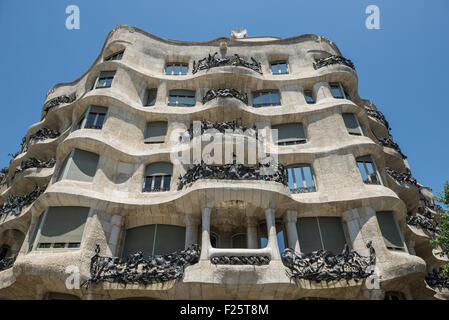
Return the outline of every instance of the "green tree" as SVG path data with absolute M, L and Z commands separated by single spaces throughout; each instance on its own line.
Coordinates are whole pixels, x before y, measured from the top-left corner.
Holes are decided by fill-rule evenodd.
M 440 227 L 441 229 L 436 238 L 437 239 L 430 241 L 433 248 L 440 247 L 443 251 L 438 255 L 443 256 L 449 256 L 449 183 L 446 179 L 443 192 L 437 194 L 434 199 L 438 202 L 442 204 L 442 208 L 439 210 L 438 214 L 441 222 Z M 446 278 L 449 278 L 449 263 L 442 266 L 440 271 L 440 275 Z

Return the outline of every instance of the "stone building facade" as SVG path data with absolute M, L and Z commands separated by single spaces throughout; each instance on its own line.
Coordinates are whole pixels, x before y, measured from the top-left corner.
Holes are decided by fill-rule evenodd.
M 388 122 L 372 101 L 359 98 L 357 73 L 351 61 L 343 57 L 337 46 L 326 38 L 310 34 L 284 39 L 272 37 L 248 37 L 243 29 L 232 33 L 232 37 L 203 42 L 188 42 L 163 39 L 135 27 L 118 25 L 108 36 L 98 57 L 89 70 L 74 82 L 57 84 L 48 93 L 43 107 L 41 120 L 28 129 L 20 151 L 2 172 L 2 207 L 0 213 L 0 299 L 421 299 L 448 298 L 447 289 L 439 285 L 434 273 L 445 260 L 428 243 L 439 232 L 432 192 L 412 178 L 406 158 L 391 138 Z M 183 152 L 195 159 L 195 147 L 208 149 L 208 142 L 201 134 L 212 128 L 215 136 L 227 133 L 233 148 L 217 147 L 212 154 L 220 159 L 230 154 L 231 162 L 210 163 L 200 156 L 197 162 L 183 163 L 176 156 Z M 276 160 L 273 173 L 263 174 L 264 165 L 250 157 L 260 145 L 277 151 L 268 155 Z M 236 162 L 237 145 L 244 149 L 243 163 Z M 75 286 L 78 275 L 82 286 Z

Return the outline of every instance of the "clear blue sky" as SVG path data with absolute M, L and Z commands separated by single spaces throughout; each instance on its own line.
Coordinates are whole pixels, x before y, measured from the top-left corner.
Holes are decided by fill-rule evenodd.
M 449 67 L 449 1 L 445 0 L 358 0 L 268 1 L 264 0 L 186 1 L 110 0 L 106 1 L 82 0 L 0 0 L 0 26 L 2 31 L 0 69 L 0 88 L 3 114 L 0 120 L 0 168 L 9 164 L 8 153 L 18 152 L 22 137 L 30 125 L 39 121 L 46 92 L 56 83 L 73 81 L 86 71 L 97 57 L 108 33 L 117 24 L 136 26 L 161 37 L 179 40 L 203 41 L 230 35 L 230 31 L 237 27 L 247 28 L 249 36 L 267 35 L 286 37 L 309 33 L 325 36 L 336 43 L 346 57 L 354 60 L 359 78 L 360 97 L 374 101 L 390 122 L 393 137 L 407 156 L 415 179 L 437 191 L 442 191 L 444 180 L 449 179 L 448 119 L 449 113 L 447 96 Z M 365 8 L 372 3 L 380 8 L 380 30 L 368 30 L 365 26 Z M 79 5 L 81 22 L 81 30 L 67 30 L 65 8 L 71 4 Z

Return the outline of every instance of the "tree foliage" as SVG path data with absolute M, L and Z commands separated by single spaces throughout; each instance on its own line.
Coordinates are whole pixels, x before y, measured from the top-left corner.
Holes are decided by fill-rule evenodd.
M 438 212 L 441 223 L 440 227 L 441 229 L 437 236 L 435 240 L 431 241 L 431 244 L 433 248 L 439 247 L 442 251 L 438 254 L 441 256 L 449 256 L 449 183 L 446 179 L 443 192 L 437 194 L 434 199 L 438 202 L 442 204 L 442 208 Z M 440 270 L 440 275 L 444 277 L 449 278 L 449 263 L 442 266 Z

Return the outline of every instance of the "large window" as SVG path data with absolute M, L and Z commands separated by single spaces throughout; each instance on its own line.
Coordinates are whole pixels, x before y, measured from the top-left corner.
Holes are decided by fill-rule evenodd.
M 303 164 L 305 165 L 297 165 L 291 166 L 286 169 L 288 174 L 288 185 L 292 193 L 298 193 L 315 192 L 316 189 L 311 168 L 309 165 Z
M 358 157 L 356 160 L 360 173 L 365 184 L 381 184 L 380 176 L 379 175 L 375 164 L 374 161 L 370 155 L 366 155 L 368 156 Z
M 184 250 L 185 244 L 185 227 L 162 224 L 155 224 L 151 225 L 148 225 L 127 229 L 125 237 L 124 246 L 122 253 L 122 257 L 125 258 L 129 255 L 137 252 L 142 251 L 145 257 L 172 253 L 176 251 Z
M 41 215 L 36 226 L 37 232 L 34 233 L 32 242 L 32 249 L 52 249 L 75 248 L 79 248 L 81 243 L 84 228 L 90 209 L 87 207 L 61 206 L 63 207 L 49 207 Z
M 169 98 L 168 105 L 171 106 L 185 106 L 189 107 L 195 105 L 195 91 L 189 90 L 170 90 L 169 93 Z
M 308 217 L 304 218 L 298 218 L 297 225 L 298 238 L 301 250 L 304 253 L 310 253 L 320 249 L 329 251 L 335 254 L 341 253 L 346 243 L 345 237 L 340 217 Z
M 115 75 L 115 71 L 101 71 L 95 83 L 94 88 L 106 88 L 111 87 L 112 83 L 113 80 Z
M 398 222 L 394 213 L 390 211 L 386 211 L 384 212 L 377 212 L 376 215 L 378 222 L 386 247 L 391 250 L 403 251 L 407 252 L 405 242 L 400 228 Z
M 289 73 L 287 61 L 276 61 L 270 63 L 271 70 L 273 75 L 286 74 L 288 74 Z
M 157 88 L 150 88 L 146 90 L 144 100 L 145 101 L 144 105 L 147 106 L 154 106 L 156 102 L 157 96 Z
M 239 234 L 234 234 L 231 238 L 231 248 L 247 248 L 247 234 L 245 233 L 237 233 Z
M 153 163 L 147 166 L 145 172 L 144 188 L 143 192 L 151 192 L 168 191 L 170 190 L 170 186 L 172 174 L 172 164 L 164 162 L 156 162 L 158 163 Z
M 262 91 L 257 91 L 252 93 L 253 99 L 253 107 L 257 107 L 274 106 L 280 105 L 280 98 L 278 90 L 260 90 Z
M 173 62 L 171 63 L 167 63 L 165 69 L 166 76 L 167 75 L 186 75 L 188 70 L 188 64 L 186 63 Z
M 350 97 L 341 83 L 337 82 L 333 83 L 330 83 L 330 89 L 333 97 L 337 99 L 350 99 Z
M 112 54 L 103 60 L 106 60 L 104 61 L 120 60 L 122 59 L 124 52 L 124 50 L 122 50 L 120 51 Z
M 355 114 L 351 113 L 343 113 L 342 115 L 344 122 L 349 134 L 361 136 L 363 135 L 363 132 L 359 122 Z
M 167 132 L 167 122 L 149 122 L 151 123 L 147 123 L 144 142 L 148 144 L 151 144 L 164 143 Z
M 306 143 L 306 136 L 304 128 L 302 123 L 290 123 L 277 125 L 272 126 L 272 130 L 278 130 L 277 131 L 278 138 L 275 142 L 274 132 L 272 131 L 273 137 L 273 142 L 283 146 L 289 145 L 300 144 Z
M 108 109 L 106 107 L 96 106 L 89 106 L 88 110 L 86 112 L 81 118 L 78 123 L 76 129 L 88 128 L 91 129 L 102 129 L 102 127 L 104 123 L 106 115 Z
M 73 149 L 70 155 L 65 159 L 63 164 L 60 169 L 59 174 L 57 181 L 64 179 L 91 182 L 96 173 L 99 157 L 97 154 L 82 150 L 78 149 Z

